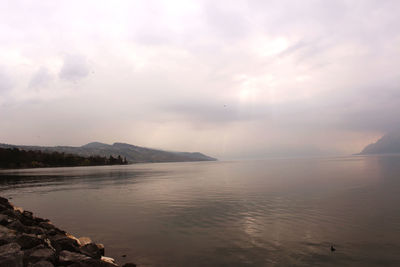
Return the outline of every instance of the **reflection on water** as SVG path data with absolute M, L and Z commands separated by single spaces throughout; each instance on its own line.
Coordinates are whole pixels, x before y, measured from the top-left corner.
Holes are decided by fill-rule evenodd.
M 315 159 L 274 159 L 262 161 L 143 164 L 124 166 L 115 166 L 10 170 L 0 172 L 0 195 L 13 198 L 12 202 L 51 220 L 60 227 L 78 236 L 91 236 L 94 240 L 106 244 L 106 254 L 116 258 L 120 263 L 131 261 L 144 266 L 302 266 L 377 266 L 386 265 L 399 266 L 400 232 L 400 156 L 375 156 L 371 157 L 346 157 Z M 329 250 L 332 243 L 338 250 L 333 253 Z

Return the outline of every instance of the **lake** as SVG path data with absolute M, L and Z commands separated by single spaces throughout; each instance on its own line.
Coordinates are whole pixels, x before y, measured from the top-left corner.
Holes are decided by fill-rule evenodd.
M 95 241 L 105 245 L 106 255 L 115 258 L 119 263 L 134 262 L 141 266 L 383 266 L 400 266 L 400 156 L 387 155 L 383 156 L 360 156 L 296 159 L 273 159 L 254 161 L 235 161 L 138 164 L 115 166 L 6 170 L 0 171 L 0 196 L 12 198 L 11 203 L 33 212 L 38 216 L 50 219 L 56 226 L 78 237 L 89 236 Z M 337 248 L 335 252 L 330 251 L 331 244 Z

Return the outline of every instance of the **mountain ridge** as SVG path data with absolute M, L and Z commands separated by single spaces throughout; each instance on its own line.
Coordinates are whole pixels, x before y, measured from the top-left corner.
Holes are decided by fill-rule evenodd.
M 389 154 L 400 153 L 400 132 L 398 131 L 394 132 L 388 133 L 384 135 L 374 143 L 372 143 L 368 145 L 359 153 L 358 152 L 359 155 L 374 154 Z
M 38 150 L 46 152 L 51 152 L 58 151 L 56 152 L 75 154 L 82 156 L 92 156 L 96 155 L 101 156 L 118 156 L 125 157 L 129 163 L 167 162 L 176 162 L 199 161 L 216 161 L 217 159 L 198 152 L 175 152 L 149 148 L 137 146 L 125 143 L 117 142 L 110 144 L 112 145 L 99 142 L 91 142 L 81 146 L 39 146 L 6 144 L 0 143 L 0 147 L 5 148 L 16 148 L 24 150 Z

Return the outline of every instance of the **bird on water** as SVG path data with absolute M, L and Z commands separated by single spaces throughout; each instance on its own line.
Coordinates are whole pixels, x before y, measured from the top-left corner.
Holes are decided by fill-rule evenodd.
M 336 249 L 332 244 L 330 249 L 332 252 L 336 251 Z

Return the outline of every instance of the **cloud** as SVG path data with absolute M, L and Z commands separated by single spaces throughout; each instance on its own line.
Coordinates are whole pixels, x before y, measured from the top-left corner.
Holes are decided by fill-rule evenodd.
M 11 77 L 8 74 L 4 69 L 0 67 L 0 94 L 3 93 L 7 92 L 13 88 L 14 84 Z
M 72 81 L 76 81 L 84 78 L 88 76 L 89 74 L 89 65 L 86 58 L 84 56 L 80 55 L 71 55 L 69 54 L 64 57 L 64 62 L 60 71 L 59 76 L 62 79 Z
M 400 54 L 399 1 L 313 1 L 208 1 L 116 1 L 112 3 L 105 1 L 70 1 L 56 5 L 51 1 L 44 0 L 39 3 L 11 2 L 6 11 L 0 9 L 0 31 L 8 33 L 0 37 L 0 61 L 4 67 L 0 72 L 0 94 L 6 92 L 13 105 L 2 106 L 1 114 L 6 114 L 0 126 L 0 138 L 10 143 L 36 143 L 30 132 L 41 133 L 43 145 L 48 140 L 54 140 L 54 144 L 83 144 L 95 139 L 106 142 L 122 141 L 174 150 L 196 150 L 220 157 L 260 156 L 268 154 L 312 153 L 327 151 L 354 153 L 383 133 L 399 126 L 400 102 Z M 86 126 L 91 128 L 76 135 L 77 129 Z M 34 88 L 50 88 L 55 90 L 30 90 Z M 66 81 L 82 81 L 86 83 L 66 83 Z M 27 125 L 31 125 L 29 130 L 20 130 Z M 36 123 L 27 124 L 28 118 Z M 68 126 L 61 125 L 68 119 Z M 112 124 L 113 132 L 107 131 Z
M 32 88 L 40 88 L 45 87 L 51 82 L 54 80 L 54 75 L 52 75 L 46 67 L 41 67 L 41 68 L 37 70 L 31 78 L 29 83 L 29 87 Z

